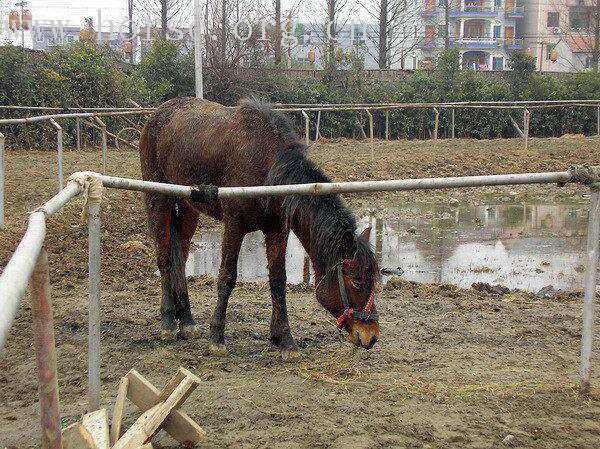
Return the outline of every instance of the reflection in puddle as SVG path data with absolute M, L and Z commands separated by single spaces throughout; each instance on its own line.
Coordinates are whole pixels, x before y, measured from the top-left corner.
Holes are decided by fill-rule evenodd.
M 372 225 L 371 241 L 382 267 L 391 270 L 402 268 L 402 279 L 425 283 L 447 283 L 466 288 L 476 281 L 536 292 L 549 285 L 562 290 L 582 290 L 585 238 L 587 226 L 587 209 L 579 206 L 533 205 L 502 205 L 471 207 L 430 206 L 404 207 L 385 210 L 383 216 L 372 212 L 359 213 L 359 230 Z M 220 262 L 221 231 L 209 229 L 196 236 L 194 249 L 190 254 L 186 268 L 188 276 L 210 275 L 216 278 Z M 261 283 L 267 281 L 267 270 L 263 237 L 260 232 L 245 236 L 238 266 L 238 277 L 240 281 Z M 313 281 L 309 260 L 297 238 L 291 234 L 286 258 L 288 283 L 295 284 Z M 384 282 L 391 278 L 385 274 Z

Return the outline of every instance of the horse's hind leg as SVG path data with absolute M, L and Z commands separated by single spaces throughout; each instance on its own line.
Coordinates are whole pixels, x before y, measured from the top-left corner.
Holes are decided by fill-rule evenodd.
M 175 203 L 174 199 L 163 195 L 150 193 L 145 196 L 148 219 L 149 229 L 155 241 L 157 262 L 161 277 L 162 297 L 161 303 L 162 339 L 167 340 L 174 339 L 177 331 L 176 312 L 174 298 L 171 283 L 170 271 L 171 267 L 171 233 L 170 228 L 173 208 Z
M 237 277 L 237 264 L 239 254 L 245 233 L 238 219 L 224 217 L 224 228 L 222 246 L 222 258 L 218 277 L 217 290 L 218 295 L 217 302 L 210 324 L 210 343 L 209 348 L 211 352 L 224 356 L 227 352 L 224 342 L 224 332 L 226 317 L 226 310 L 229 298 L 236 283 Z
M 191 312 L 188 289 L 185 273 L 185 266 L 189 253 L 191 242 L 197 227 L 199 216 L 199 212 L 191 206 L 187 200 L 179 200 L 176 204 L 176 208 L 174 214 L 176 218 L 176 222 L 171 224 L 172 233 L 171 238 L 171 252 L 173 256 L 171 274 L 174 294 L 174 298 L 176 313 L 176 317 L 179 321 L 180 329 L 180 336 L 187 339 L 191 338 L 195 338 L 199 336 L 199 331 Z
M 273 344 L 282 349 L 282 356 L 287 357 L 293 354 L 291 352 L 296 350 L 297 346 L 291 333 L 288 316 L 286 300 L 286 275 L 285 262 L 287 243 L 289 231 L 285 230 L 270 230 L 265 232 L 266 249 L 268 262 L 269 280 L 273 307 L 270 328 L 270 338 Z
M 184 201 L 179 201 L 162 195 L 148 194 L 146 198 L 150 229 L 154 237 L 157 250 L 157 263 L 161 275 L 162 293 L 161 311 L 162 325 L 162 339 L 171 340 L 175 338 L 177 331 L 177 320 L 180 320 L 182 336 L 189 337 L 196 335 L 195 323 L 191 314 L 185 272 L 185 265 L 191 240 L 196 228 L 199 214 Z

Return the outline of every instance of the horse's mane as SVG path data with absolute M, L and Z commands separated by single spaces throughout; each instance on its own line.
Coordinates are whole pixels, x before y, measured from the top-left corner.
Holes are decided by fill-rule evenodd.
M 356 221 L 353 215 L 344 205 L 339 195 L 310 196 L 306 195 L 293 195 L 284 197 L 281 207 L 288 224 L 292 227 L 309 218 L 311 227 L 310 240 L 311 257 L 328 271 L 344 257 L 352 244 L 356 243 L 355 254 L 351 255 L 361 266 L 378 268 L 376 258 L 368 241 L 361 238 L 353 239 L 357 229 Z M 266 181 L 268 185 L 315 183 L 330 183 L 330 178 L 324 172 L 306 157 L 307 148 L 299 139 L 292 124 L 284 114 L 278 111 L 273 111 L 268 105 L 257 100 L 244 100 L 240 105 L 243 113 L 252 117 L 259 122 L 282 140 L 285 144 L 277 151 L 275 161 L 270 170 Z

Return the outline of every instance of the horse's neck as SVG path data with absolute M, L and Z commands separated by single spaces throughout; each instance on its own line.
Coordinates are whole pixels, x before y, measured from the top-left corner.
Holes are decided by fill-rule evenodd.
M 316 252 L 311 237 L 311 233 L 315 231 L 314 228 L 315 224 L 310 219 L 310 215 L 292 224 L 292 230 L 299 240 L 309 257 L 310 257 L 312 266 L 315 271 L 316 278 L 320 278 L 324 274 L 327 268 L 323 262 L 323 261 L 316 257 Z

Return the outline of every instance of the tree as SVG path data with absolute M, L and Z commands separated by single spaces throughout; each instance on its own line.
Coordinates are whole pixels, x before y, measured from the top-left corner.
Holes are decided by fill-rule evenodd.
M 375 53 L 367 45 L 367 50 L 376 61 L 380 69 L 388 69 L 404 57 L 404 53 L 413 49 L 416 44 L 412 35 L 406 31 L 406 25 L 413 22 L 416 16 L 416 10 L 408 8 L 406 0 L 358 0 L 358 4 L 365 13 L 377 24 L 373 27 L 367 26 L 365 30 L 368 39 L 377 43 Z
M 192 13 L 190 0 L 137 0 L 137 4 L 136 9 L 139 16 L 146 17 L 153 22 L 157 20 L 160 26 L 159 34 L 162 39 L 168 38 L 168 31 L 169 27 L 177 27 L 188 23 Z

